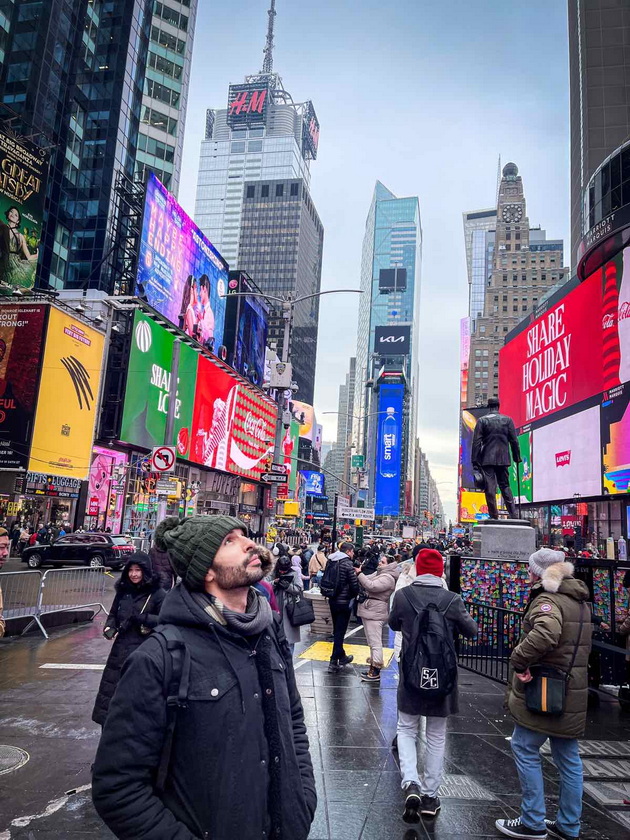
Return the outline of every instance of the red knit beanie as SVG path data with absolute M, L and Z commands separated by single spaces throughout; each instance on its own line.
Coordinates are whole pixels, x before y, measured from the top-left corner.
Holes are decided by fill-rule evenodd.
M 417 575 L 430 574 L 441 577 L 444 571 L 444 561 L 442 556 L 438 550 L 425 548 L 419 551 L 416 557 L 416 569 Z

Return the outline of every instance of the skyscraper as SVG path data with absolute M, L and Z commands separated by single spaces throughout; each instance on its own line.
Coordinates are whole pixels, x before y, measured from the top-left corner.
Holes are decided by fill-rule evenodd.
M 115 184 L 119 174 L 131 179 L 144 173 L 145 167 L 154 168 L 159 177 L 172 177 L 171 186 L 176 185 L 183 132 L 182 112 L 185 106 L 196 0 L 166 0 L 154 3 L 149 0 L 49 0 L 28 0 L 9 4 L 0 15 L 0 100 L 4 106 L 0 119 L 9 118 L 12 130 L 32 136 L 52 152 L 39 261 L 39 284 L 45 288 L 101 288 L 111 293 L 112 280 L 104 266 L 111 244 L 110 240 L 115 206 Z
M 401 457 L 401 499 L 404 495 L 405 480 L 413 481 L 414 467 L 413 442 L 416 436 L 417 416 L 417 392 L 419 377 L 417 337 L 412 326 L 419 323 L 422 238 L 419 202 L 417 197 L 399 198 L 377 180 L 368 216 L 363 243 L 361 271 L 361 288 L 363 293 L 360 299 L 356 362 L 355 409 L 353 413 L 362 420 L 355 420 L 355 440 L 370 472 L 368 480 L 371 496 L 374 497 L 378 405 L 375 390 L 366 387 L 366 383 L 373 382 L 379 371 L 390 364 L 402 366 L 406 387 L 402 432 L 403 442 Z
M 177 196 L 179 183 L 194 33 L 197 10 L 197 0 L 166 0 L 154 4 L 151 22 L 149 42 L 135 170 L 136 179 L 144 182 L 147 170 L 154 172 L 171 193 Z
M 205 138 L 202 142 L 194 219 L 232 267 L 247 271 L 265 292 L 272 294 L 315 294 L 320 290 L 323 229 L 310 195 L 310 162 L 316 158 L 319 135 L 319 124 L 311 101 L 296 103 L 273 68 L 273 30 L 276 0 L 272 0 L 263 67 L 259 73 L 245 77 L 244 83 L 229 86 L 227 108 L 207 110 Z M 296 307 L 291 357 L 301 400 L 312 403 L 319 307 L 318 297 Z M 284 324 L 279 313 L 271 314 L 268 339 L 276 342 L 280 353 Z M 286 213 L 292 218 L 286 230 L 281 223 Z
M 506 333 L 520 322 L 526 314 L 536 307 L 546 292 L 554 286 L 562 283 L 569 273 L 563 265 L 563 240 L 546 240 L 546 231 L 531 227 L 527 215 L 522 180 L 515 163 L 508 163 L 503 169 L 499 190 L 495 230 L 483 232 L 485 256 L 480 254 L 479 267 L 472 266 L 474 280 L 476 270 L 486 280 L 482 311 L 477 301 L 470 313 L 471 320 L 467 404 L 472 406 L 485 404 L 488 397 L 498 393 L 498 354 Z
M 463 220 L 469 290 L 469 317 L 474 320 L 478 316 L 483 314 L 486 284 L 491 272 L 492 258 L 494 243 L 494 231 L 496 227 L 497 209 L 463 212 Z
M 575 272 L 577 265 L 577 250 L 582 237 L 583 193 L 592 175 L 608 156 L 630 136 L 630 59 L 628 48 L 630 41 L 630 8 L 627 3 L 608 0 L 569 0 L 570 108 L 571 132 L 571 266 Z M 621 206 L 622 198 L 615 206 L 613 195 L 609 213 Z

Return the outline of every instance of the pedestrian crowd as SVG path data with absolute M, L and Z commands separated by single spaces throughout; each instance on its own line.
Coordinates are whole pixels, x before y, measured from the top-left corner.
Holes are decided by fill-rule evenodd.
M 94 707 L 93 718 L 103 729 L 93 768 L 93 799 L 98 812 L 116 837 L 143 840 L 307 839 L 318 802 L 304 716 L 293 668 L 293 648 L 300 639 L 300 628 L 312 620 L 312 606 L 303 591 L 316 587 L 328 601 L 334 631 L 329 671 L 336 674 L 350 671 L 344 640 L 355 606 L 371 653 L 360 679 L 378 684 L 383 667 L 383 627 L 394 630 L 398 669 L 396 749 L 400 765 L 404 821 L 411 823 L 438 817 L 449 717 L 458 712 L 456 637 L 475 638 L 478 628 L 459 595 L 448 590 L 442 552 L 425 544 L 370 542 L 360 549 L 350 543 L 289 546 L 278 540 L 270 550 L 254 542 L 239 519 L 223 516 L 169 517 L 157 526 L 151 553 L 133 552 L 122 571 L 103 633 L 112 643 Z M 585 730 L 592 626 L 588 590 L 562 552 L 543 547 L 529 557 L 531 592 L 523 618 L 521 638 L 512 652 L 507 706 L 514 722 L 511 745 L 523 797 L 518 818 L 496 820 L 497 832 L 512 838 L 579 838 L 584 774 L 577 744 Z M 547 815 L 540 749 L 547 740 L 561 780 L 557 810 L 552 820 Z M 0 566 L 9 553 L 10 533 L 0 527 Z M 426 746 L 421 766 L 418 761 L 418 734 L 423 720 Z M 630 616 L 621 629 L 630 635 Z

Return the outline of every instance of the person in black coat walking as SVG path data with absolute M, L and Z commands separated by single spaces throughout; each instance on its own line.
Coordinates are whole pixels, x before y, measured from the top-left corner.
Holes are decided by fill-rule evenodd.
M 144 641 L 159 621 L 158 615 L 166 593 L 160 587 L 159 577 L 152 571 L 151 561 L 146 553 L 134 552 L 126 564 L 116 585 L 116 593 L 103 633 L 106 638 L 114 640 L 101 680 L 91 719 L 103 727 L 107 716 L 110 702 L 120 678 L 122 666 L 130 654 Z
M 339 567 L 335 594 L 329 598 L 329 604 L 333 626 L 333 647 L 328 670 L 332 673 L 338 672 L 353 661 L 353 655 L 346 655 L 343 643 L 351 615 L 351 603 L 359 592 L 359 585 L 356 572 L 353 565 L 354 551 L 354 545 L 349 542 L 345 542 L 340 545 L 340 550 L 330 555 L 328 559 L 328 564 L 338 563 Z
M 443 614 L 449 638 L 453 643 L 457 633 L 471 639 L 477 635 L 477 624 L 468 613 L 460 596 L 448 591 L 443 580 L 444 562 L 441 554 L 436 549 L 420 550 L 416 558 L 417 577 L 410 585 L 398 590 L 395 594 L 388 622 L 393 631 L 402 631 L 402 647 L 400 677 L 397 695 L 398 716 L 397 741 L 403 789 L 406 795 L 405 822 L 419 821 L 418 812 L 427 817 L 435 817 L 441 806 L 437 793 L 442 780 L 446 734 L 447 717 L 458 712 L 457 675 L 455 671 L 455 685 L 451 692 L 441 697 L 424 696 L 406 684 L 402 662 L 407 652 L 414 652 L 418 646 L 417 615 L 433 604 Z M 426 718 L 426 752 L 425 769 L 421 780 L 418 775 L 417 754 L 418 729 L 421 715 Z
M 498 511 L 496 503 L 497 482 L 511 518 L 516 518 L 517 514 L 509 481 L 510 450 L 516 464 L 521 462 L 521 454 L 513 420 L 509 417 L 499 413 L 500 404 L 498 398 L 493 397 L 488 400 L 487 406 L 491 412 L 478 420 L 474 430 L 471 457 L 472 465 L 483 472 L 485 479 L 485 494 L 490 518 L 498 519 Z
M 107 719 L 95 760 L 92 791 L 96 810 L 117 838 L 131 840 L 307 840 L 317 801 L 304 717 L 289 650 L 279 620 L 275 619 L 268 601 L 253 588 L 273 567 L 270 551 L 248 539 L 246 525 L 233 517 L 220 516 L 167 517 L 156 529 L 156 544 L 168 550 L 171 563 L 181 581 L 167 594 L 160 617 L 163 624 L 127 661 Z M 177 636 L 185 651 L 178 694 L 184 698 L 176 713 L 174 729 L 169 730 L 168 698 L 173 660 L 163 633 Z M 162 749 L 170 730 L 170 751 Z

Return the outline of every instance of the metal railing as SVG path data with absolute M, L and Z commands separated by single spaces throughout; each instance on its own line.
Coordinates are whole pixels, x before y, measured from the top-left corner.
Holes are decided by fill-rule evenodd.
M 3 595 L 3 619 L 8 620 L 19 618 L 32 618 L 21 634 L 25 634 L 35 622 L 46 639 L 48 634 L 41 621 L 41 617 L 48 614 L 69 611 L 75 611 L 91 607 L 98 607 L 95 615 L 106 609 L 103 603 L 107 585 L 107 570 L 103 568 L 72 568 L 47 570 L 43 575 L 40 571 L 0 572 L 0 585 Z
M 475 640 L 458 639 L 458 655 L 460 667 L 480 674 L 498 682 L 507 683 L 509 668 L 509 657 L 521 634 L 522 613 L 504 608 L 491 606 L 474 602 L 466 602 L 466 607 L 478 626 L 478 636 Z

